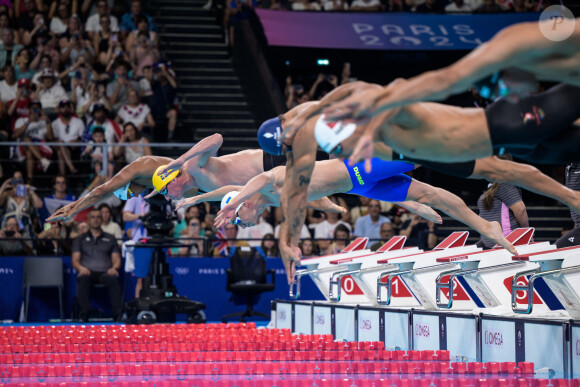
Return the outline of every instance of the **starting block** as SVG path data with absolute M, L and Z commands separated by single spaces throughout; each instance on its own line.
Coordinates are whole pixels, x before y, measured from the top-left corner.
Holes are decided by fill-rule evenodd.
M 580 319 L 580 246 L 573 246 L 554 250 L 511 257 L 514 261 L 519 262 L 535 263 L 537 268 L 517 272 L 512 279 L 511 299 L 512 309 L 515 313 L 521 313 L 528 314 L 532 312 L 535 305 L 534 288 L 535 279 L 542 278 L 573 319 Z M 525 307 L 518 307 L 519 302 L 524 303 Z M 528 280 L 527 275 L 531 275 Z
M 309 275 L 317 286 L 327 298 L 329 293 L 328 286 L 328 278 L 332 272 L 336 271 L 336 265 L 331 265 L 331 261 L 372 254 L 371 250 L 366 248 L 369 238 L 365 237 L 359 237 L 347 246 L 341 253 L 301 260 L 301 265 L 304 269 L 296 271 L 294 279 L 294 283 L 290 285 L 289 295 L 291 299 L 298 299 L 300 296 L 301 278 L 306 275 Z M 327 274 L 326 277 L 322 275 Z M 345 267 L 343 270 L 347 270 Z
M 416 247 L 403 248 L 407 238 L 404 236 L 394 236 L 373 254 L 366 256 L 362 256 L 351 258 L 346 258 L 332 261 L 330 263 L 342 268 L 346 267 L 346 271 L 340 270 L 332 274 L 329 283 L 329 297 L 330 301 L 350 304 L 366 304 L 377 305 L 375 285 L 377 274 L 391 268 L 395 271 L 396 267 L 383 264 L 378 264 L 378 261 L 384 261 L 390 259 L 415 254 L 423 251 Z
M 453 233 L 431 251 L 377 262 L 386 263 L 398 267 L 393 271 L 380 273 L 377 280 L 377 304 L 398 307 L 412 307 L 421 306 L 427 310 L 433 310 L 437 309 L 435 298 L 428 295 L 435 295 L 435 279 L 441 271 L 453 269 L 459 267 L 454 263 L 437 263 L 437 258 L 445 257 L 476 252 L 482 250 L 474 245 L 465 246 L 469 233 L 465 231 Z M 398 280 L 402 280 L 411 291 L 414 297 L 393 297 L 393 283 Z M 461 288 L 461 297 L 455 297 L 467 302 L 466 309 L 472 309 L 476 306 L 465 290 Z M 385 286 L 387 290 L 387 300 L 382 300 L 382 290 Z M 383 282 L 384 276 L 388 276 L 387 283 Z M 458 286 L 462 286 L 457 282 Z
M 469 287 L 476 295 L 483 307 L 489 308 L 501 305 L 509 305 L 511 301 L 511 279 L 518 270 L 538 269 L 538 265 L 527 261 L 512 260 L 512 256 L 507 250 L 497 247 L 493 249 L 467 254 L 461 254 L 448 257 L 439 258 L 435 261 L 443 264 L 455 263 L 459 268 L 441 272 L 436 280 L 436 303 L 438 308 L 452 309 L 455 293 L 454 289 L 458 278 L 463 278 Z M 516 248 L 519 254 L 527 254 L 545 251 L 552 251 L 557 248 L 547 242 L 529 244 L 534 232 L 534 228 L 520 228 L 515 230 L 506 237 Z M 549 309 L 542 299 L 536 294 L 536 303 L 548 311 Z

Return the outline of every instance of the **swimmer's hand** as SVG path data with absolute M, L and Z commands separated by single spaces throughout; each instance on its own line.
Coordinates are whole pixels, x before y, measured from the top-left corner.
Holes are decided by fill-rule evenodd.
M 328 121 L 341 121 L 352 122 L 356 124 L 362 124 L 375 115 L 376 104 L 380 97 L 385 93 L 383 88 L 376 90 L 368 91 L 351 94 L 346 98 L 333 104 L 325 109 L 323 113 L 324 113 Z
M 169 173 L 175 171 L 177 171 L 181 169 L 183 165 L 183 163 L 178 160 L 175 160 L 170 163 L 166 165 L 163 169 L 159 171 L 159 174 Z
M 294 279 L 296 271 L 296 267 L 301 265 L 300 260 L 301 253 L 300 249 L 296 246 L 290 246 L 282 244 L 280 247 L 280 253 L 282 258 L 286 273 L 288 282 L 289 285 L 294 283 L 296 281 Z
M 355 147 L 353 152 L 349 158 L 349 165 L 353 166 L 361 160 L 365 160 L 365 171 L 369 174 L 372 170 L 372 165 L 371 160 L 374 154 L 374 136 L 371 134 L 365 131 L 358 141 Z
M 224 226 L 231 220 L 235 217 L 235 210 L 237 206 L 238 205 L 234 203 L 236 202 L 231 202 L 225 206 L 218 212 L 214 221 L 214 226 L 217 228 Z
M 74 211 L 74 203 L 71 203 L 59 209 L 53 214 L 48 218 L 47 217 L 46 222 L 52 223 L 55 222 L 66 222 L 64 223 L 71 221 L 76 214 Z
M 183 200 L 176 206 L 176 210 L 178 210 L 182 208 L 187 208 L 195 205 L 198 204 L 198 196 L 194 196 Z

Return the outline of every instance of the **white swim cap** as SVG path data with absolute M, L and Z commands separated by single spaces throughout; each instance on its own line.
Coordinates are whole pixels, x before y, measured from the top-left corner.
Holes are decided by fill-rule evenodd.
M 315 129 L 314 133 L 316 140 L 321 148 L 326 152 L 329 153 L 335 148 L 344 140 L 350 137 L 354 132 L 357 126 L 353 123 L 344 124 L 338 121 L 334 122 L 327 122 L 323 119 L 326 117 L 322 114 L 315 124 Z
M 229 192 L 222 198 L 221 203 L 220 209 L 223 209 L 226 205 L 230 203 L 232 199 L 236 197 L 240 193 L 237 191 L 233 191 Z M 242 203 L 237 206 L 237 207 L 235 211 L 236 216 L 235 220 L 233 219 L 229 222 L 236 225 L 242 223 L 241 219 L 238 216 L 238 212 L 241 207 L 242 207 L 243 203 Z

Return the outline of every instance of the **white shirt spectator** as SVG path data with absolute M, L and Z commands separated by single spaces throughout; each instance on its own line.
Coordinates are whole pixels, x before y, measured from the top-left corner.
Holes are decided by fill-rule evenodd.
M 102 230 L 107 233 L 114 235 L 116 239 L 117 239 L 120 244 L 121 241 L 123 232 L 120 226 L 115 222 L 111 220 L 108 225 L 101 225 Z
M 254 226 L 250 227 L 243 228 L 239 228 L 237 238 L 247 240 L 250 246 L 261 246 L 261 240 L 267 233 L 274 234 L 274 230 L 272 226 L 261 217 L 260 216 L 259 223 Z M 255 240 L 248 240 L 250 239 L 257 239 Z
M 101 32 L 100 20 L 101 16 L 96 12 L 87 19 L 85 31 L 90 32 Z M 110 22 L 110 28 L 112 32 L 119 32 L 119 27 L 117 18 L 113 15 L 108 15 Z
M 454 1 L 449 4 L 445 7 L 445 12 L 452 13 L 467 13 L 472 12 L 473 9 L 469 0 L 463 0 L 461 5 L 458 4 Z
M 67 24 L 63 23 L 61 19 L 57 17 L 53 17 L 50 24 L 50 31 L 56 36 L 58 36 L 66 32 L 67 28 Z
M 340 224 L 346 226 L 349 231 L 349 233 L 353 231 L 349 223 L 339 220 L 333 224 L 329 223 L 328 220 L 324 220 L 324 221 L 314 225 L 314 239 L 334 239 L 334 231 L 336 227 Z
M 292 10 L 299 11 L 306 11 L 304 10 L 313 11 L 320 11 L 321 9 L 321 5 L 316 2 L 310 2 L 306 1 L 306 3 L 297 1 L 292 3 Z
M 38 93 L 39 99 L 42 105 L 43 109 L 55 109 L 58 105 L 61 100 L 67 100 L 68 96 L 66 92 L 62 86 L 56 84 L 49 89 L 43 89 Z
M 301 230 L 300 239 L 309 239 L 312 237 L 311 236 L 310 232 L 306 226 L 307 225 L 303 225 Z M 279 235 L 280 225 L 280 224 L 275 227 L 275 229 L 274 234 L 277 239 Z
M 151 112 L 150 108 L 147 104 L 141 103 L 135 108 L 133 108 L 128 105 L 124 105 L 120 108 L 118 112 L 118 116 L 122 119 L 123 124 L 130 122 L 137 127 L 141 125 L 146 122 L 147 115 Z
M 348 9 L 348 4 L 346 1 L 342 0 L 329 0 L 323 3 L 323 9 L 326 11 L 347 11 Z
M 44 120 L 40 120 L 36 122 L 30 122 L 23 136 L 27 136 L 31 138 L 43 140 L 46 138 L 47 128 L 46 122 Z M 29 122 L 28 117 L 23 117 L 18 119 L 15 123 L 15 128 L 21 127 Z
M 85 128 L 84 122 L 80 118 L 72 116 L 68 124 L 64 123 L 60 117 L 59 117 L 52 122 L 52 127 L 55 138 L 64 142 L 70 142 L 81 138 Z
M 10 101 L 16 98 L 17 85 L 17 81 L 13 84 L 15 85 L 9 86 L 4 79 L 3 81 L 0 81 L 0 99 L 4 105 L 5 104 L 6 104 Z M 6 110 L 9 106 L 5 106 Z

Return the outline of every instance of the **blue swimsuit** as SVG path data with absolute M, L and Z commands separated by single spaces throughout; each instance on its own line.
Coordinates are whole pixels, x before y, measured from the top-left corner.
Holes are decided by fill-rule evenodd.
M 353 187 L 348 193 L 367 197 L 373 199 L 392 202 L 405 201 L 412 178 L 402 173 L 414 170 L 414 164 L 398 161 L 385 161 L 378 158 L 371 159 L 372 167 L 371 174 L 365 173 L 364 162 L 357 163 L 352 168 L 348 164 L 348 160 L 343 161 L 349 173 Z

